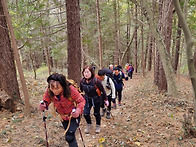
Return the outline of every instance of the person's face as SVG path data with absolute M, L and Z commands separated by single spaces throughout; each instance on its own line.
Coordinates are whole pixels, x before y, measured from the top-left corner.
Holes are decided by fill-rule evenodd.
M 113 70 L 113 66 L 111 64 L 109 68 L 111 69 L 109 70 Z
M 90 79 L 92 75 L 90 70 L 88 68 L 86 69 L 85 69 L 83 74 L 84 76 L 84 78 L 89 79 Z
M 101 81 L 103 81 L 105 77 L 105 75 L 101 76 L 100 77 Z
M 114 70 L 114 74 L 117 75 L 119 74 L 119 70 Z
M 63 87 L 61 85 L 58 81 L 51 80 L 50 83 L 50 89 L 54 94 L 55 95 L 57 96 L 58 95 L 63 91 Z

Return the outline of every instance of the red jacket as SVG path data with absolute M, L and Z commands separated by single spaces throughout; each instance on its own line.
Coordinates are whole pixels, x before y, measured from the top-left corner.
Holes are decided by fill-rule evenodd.
M 49 97 L 48 88 L 47 91 L 45 93 L 43 100 L 48 102 L 48 106 L 53 100 L 54 104 L 54 105 L 58 113 L 61 115 L 62 119 L 67 120 L 69 120 L 69 116 L 72 111 L 74 107 L 74 103 L 75 101 L 77 105 L 77 109 L 80 109 L 81 110 L 81 114 L 83 113 L 83 109 L 85 104 L 85 100 L 73 85 L 68 86 L 70 87 L 71 95 L 70 93 L 71 97 L 72 101 L 71 101 L 67 98 L 63 96 L 63 91 L 60 95 L 60 100 L 55 96 L 52 98 Z

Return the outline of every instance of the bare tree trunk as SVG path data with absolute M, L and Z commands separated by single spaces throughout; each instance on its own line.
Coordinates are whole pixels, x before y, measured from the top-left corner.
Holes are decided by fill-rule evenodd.
M 18 70 L 20 77 L 21 82 L 25 100 L 25 114 L 26 116 L 30 116 L 30 107 L 29 98 L 28 91 L 27 89 L 25 80 L 22 68 L 22 65 L 21 64 L 19 55 L 16 42 L 14 33 L 12 25 L 9 14 L 6 2 L 5 0 L 1 0 L 1 3 L 3 7 L 3 11 L 4 13 L 1 13 L 4 15 L 5 14 L 7 23 L 10 33 L 12 42 L 12 46 L 14 51 L 15 58 L 17 65 Z M 11 82 L 8 84 L 12 83 L 14 82 Z M 4 21 L 5 23 L 5 18 Z
M 44 30 L 44 46 L 46 54 L 47 59 L 48 71 L 50 76 L 51 72 L 51 68 L 50 55 L 50 49 L 48 45 L 49 41 L 48 37 L 50 36 L 48 36 L 49 32 L 47 28 L 45 29 Z M 48 9 L 47 14 L 48 18 L 49 17 L 49 13 L 50 13 Z M 47 7 L 49 7 L 49 0 L 47 2 Z
M 167 81 L 168 85 L 167 83 L 168 94 L 171 95 L 176 95 L 177 93 L 177 89 L 175 79 L 175 77 L 172 66 L 171 61 L 167 53 L 165 45 L 161 39 L 159 31 L 154 22 L 152 18 L 154 18 L 151 16 L 153 16 L 152 12 L 149 8 L 148 1 L 143 1 L 143 3 L 142 8 L 145 9 L 148 17 L 150 28 L 154 37 L 156 41 L 157 46 L 159 46 L 158 49 L 160 54 L 161 62 L 162 62 L 166 77 Z
M 175 7 L 178 17 L 179 20 L 184 33 L 186 43 L 186 47 L 187 61 L 188 65 L 189 73 L 191 80 L 193 88 L 194 96 L 194 125 L 196 125 L 196 72 L 194 66 L 193 59 L 193 55 L 192 51 L 193 43 L 192 37 L 189 29 L 184 16 L 180 7 L 179 0 L 175 0 L 173 1 L 175 6 Z
M 67 24 L 68 42 L 68 78 L 75 80 L 78 84 L 79 84 L 81 77 L 81 45 L 80 26 L 80 11 L 79 0 L 66 0 L 66 4 L 67 20 Z
M 151 71 L 152 65 L 152 54 L 153 42 L 153 38 L 152 33 L 150 37 L 149 51 L 148 65 L 148 71 Z
M 128 4 L 127 11 L 127 46 L 128 46 L 130 38 L 130 6 L 129 2 L 131 1 L 127 0 L 127 6 Z M 130 47 L 129 45 L 127 53 L 127 57 L 126 62 L 129 63 L 130 57 Z
M 2 16 L 6 16 L 5 15 L 3 11 L 2 2 L 0 2 L 0 35 L 1 33 L 0 38 L 0 91 L 3 90 L 15 101 L 21 101 L 19 90 L 19 88 L 17 78 L 16 70 L 14 62 L 14 54 L 11 45 L 7 24 L 5 17 Z
M 143 31 L 144 33 L 143 24 L 141 24 L 141 38 L 142 36 L 141 47 L 142 53 L 141 53 L 142 55 L 141 59 L 142 57 L 141 62 L 142 73 L 143 77 L 145 77 L 145 73 L 144 62 L 144 35 Z M 141 11 L 141 20 L 143 23 L 143 16 Z
M 118 28 L 118 52 L 119 56 L 118 59 L 119 57 L 118 61 L 119 65 L 122 65 L 122 63 L 121 60 L 122 62 L 121 57 L 121 46 L 120 41 L 121 43 L 121 36 L 120 38 L 121 34 L 120 27 L 121 26 L 120 22 L 121 24 L 120 19 L 120 7 L 119 0 L 117 0 L 118 4 L 117 2 L 118 6 L 117 16 L 118 24 L 117 22 L 118 26 L 117 24 Z
M 163 27 L 160 29 L 163 37 L 162 37 L 164 41 L 166 49 L 168 55 L 170 55 L 171 38 L 172 26 L 172 21 L 173 15 L 172 10 L 173 12 L 173 7 L 172 0 L 167 0 L 163 1 L 163 2 L 162 6 L 160 10 L 161 11 L 160 18 L 162 25 L 159 27 Z M 160 69 L 159 80 L 160 80 L 158 86 L 160 91 L 161 90 L 165 90 L 166 92 L 167 88 L 167 82 L 165 74 L 165 71 L 163 67 L 162 63 L 163 65 L 162 61 L 159 68 Z
M 179 20 L 178 22 L 177 37 L 176 38 L 177 42 L 176 40 L 176 49 L 174 61 L 174 70 L 176 74 L 178 66 L 179 58 L 180 47 L 181 35 L 181 28 Z
M 154 81 L 155 85 L 157 85 L 158 87 L 159 83 L 159 71 L 160 61 L 160 57 L 157 47 L 155 51 L 156 52 L 155 63 L 154 77 Z
M 97 7 L 96 5 L 97 11 L 97 22 L 98 26 L 99 38 L 99 52 L 100 64 L 100 68 L 104 67 L 103 66 L 102 55 L 102 41 L 101 32 L 100 19 L 99 5 L 99 0 L 96 0 Z
M 145 54 L 144 63 L 144 67 L 146 70 L 147 62 L 148 52 L 149 38 L 149 31 L 146 38 L 146 47 Z
M 134 33 L 131 38 L 130 42 L 128 43 L 127 47 L 122 55 L 121 60 L 121 64 L 123 60 L 125 56 L 125 55 L 128 51 L 129 50 L 131 45 L 133 42 L 134 37 L 135 33 Z
M 34 78 L 35 80 L 37 75 L 36 74 L 36 68 L 34 62 L 32 52 L 30 48 L 29 51 L 29 55 L 31 62 L 34 74 Z
M 118 32 L 117 19 L 117 15 L 116 4 L 116 0 L 114 0 L 113 7 L 114 5 L 114 19 L 115 33 L 115 43 L 114 58 L 114 64 L 117 65 L 118 65 L 118 50 L 119 52 L 118 45 Z
M 137 66 L 138 68 L 137 61 L 137 50 L 138 46 L 137 37 L 137 3 L 135 6 L 135 20 L 136 18 L 135 24 L 136 22 L 135 27 L 135 66 L 134 64 L 135 68 L 135 72 L 137 73 Z

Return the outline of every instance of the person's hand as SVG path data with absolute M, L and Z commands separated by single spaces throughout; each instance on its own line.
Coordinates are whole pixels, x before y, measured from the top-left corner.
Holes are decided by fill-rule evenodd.
M 109 101 L 107 100 L 105 100 L 105 105 L 108 106 L 109 106 Z
M 76 108 L 74 112 L 73 110 L 71 114 L 73 118 L 78 118 L 80 114 L 81 110 L 77 108 Z
M 47 106 L 45 102 L 44 101 L 40 101 L 39 108 L 40 111 L 43 111 L 47 109 Z

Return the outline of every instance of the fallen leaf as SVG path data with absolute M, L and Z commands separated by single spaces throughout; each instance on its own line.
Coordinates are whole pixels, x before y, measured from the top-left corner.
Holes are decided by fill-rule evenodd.
M 100 144 L 105 142 L 105 138 L 100 138 L 99 141 Z
M 139 146 L 142 144 L 139 142 L 135 142 L 136 145 Z

